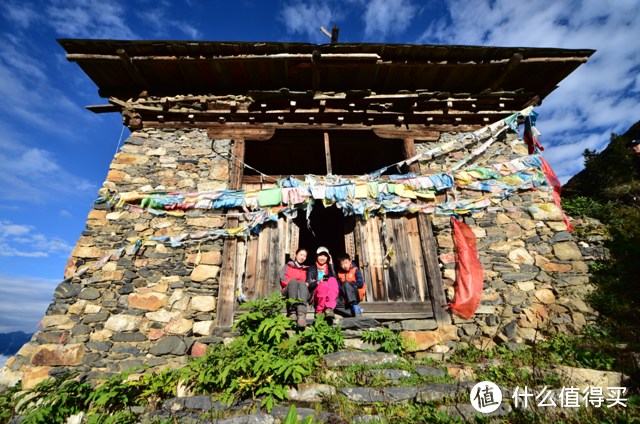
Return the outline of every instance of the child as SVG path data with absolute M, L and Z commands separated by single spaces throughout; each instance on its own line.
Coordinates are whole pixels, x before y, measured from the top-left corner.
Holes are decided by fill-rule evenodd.
M 353 264 L 349 255 L 345 253 L 337 256 L 337 260 L 339 264 L 338 276 L 341 283 L 340 294 L 344 300 L 346 307 L 349 307 L 353 310 L 354 314 L 361 314 L 362 310 L 358 305 L 365 295 L 366 291 L 366 286 L 361 271 L 355 266 Z
M 332 259 L 328 249 L 322 245 L 316 252 L 316 262 L 310 266 L 307 272 L 307 281 L 309 288 L 309 292 L 313 294 L 313 302 L 316 306 L 316 313 L 320 314 L 324 313 L 326 318 L 333 318 L 336 305 L 336 298 L 339 297 L 339 285 L 337 281 Z
M 301 247 L 296 253 L 295 259 L 284 265 L 281 271 L 281 283 L 283 296 L 287 298 L 300 299 L 304 302 L 292 304 L 287 306 L 287 314 L 292 320 L 297 321 L 297 325 L 300 330 L 306 328 L 306 316 L 307 310 L 306 303 L 309 297 L 308 283 L 306 283 L 308 267 L 302 264 L 306 261 L 307 255 L 307 250 Z

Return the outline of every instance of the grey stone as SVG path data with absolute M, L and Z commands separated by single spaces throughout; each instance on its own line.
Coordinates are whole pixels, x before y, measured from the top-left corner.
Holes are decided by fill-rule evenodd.
M 49 316 L 54 315 L 65 315 L 69 309 L 69 305 L 56 303 L 51 303 L 53 304 L 50 304 L 46 311 L 45 315 Z
M 501 276 L 502 280 L 506 282 L 516 282 L 529 281 L 535 278 L 537 274 L 533 273 L 526 272 L 522 273 L 503 273 Z
M 212 336 L 210 337 L 205 337 L 197 339 L 198 342 L 205 344 L 212 344 L 223 343 L 223 339 L 218 337 Z
M 159 358 L 149 357 L 151 358 L 147 358 L 147 363 L 148 365 L 153 367 L 167 364 L 167 362 L 165 359 Z
M 84 324 L 90 323 L 103 322 L 107 320 L 111 314 L 107 313 L 98 313 L 96 314 L 88 314 L 80 321 Z
M 79 324 L 74 326 L 71 331 L 73 336 L 77 336 L 90 334 L 92 330 L 90 326 L 84 325 Z
M 91 352 L 93 353 L 84 353 L 83 357 L 82 358 L 82 363 L 86 365 L 90 365 L 101 359 L 102 355 L 101 354 L 96 352 Z
M 549 244 L 553 245 L 559 242 L 571 241 L 571 236 L 569 232 L 565 231 L 561 231 L 553 235 L 549 240 Z
M 138 369 L 143 367 L 146 365 L 143 360 L 135 359 L 130 359 L 132 360 L 127 360 L 121 361 L 119 364 L 121 372 L 122 371 L 127 371 L 133 368 Z
M 120 354 L 126 353 L 131 354 L 138 354 L 140 351 L 137 347 L 128 345 L 116 345 L 111 349 L 111 353 Z
M 509 340 L 515 337 L 516 333 L 517 325 L 515 320 L 514 320 L 505 325 L 501 330 L 501 331 Z
M 134 292 L 134 288 L 132 284 L 130 283 L 125 283 L 118 291 L 118 293 L 121 295 L 129 294 Z
M 402 322 L 402 327 L 404 331 L 412 331 L 429 330 L 433 330 L 439 327 L 438 326 L 435 320 L 406 320 Z
M 328 367 L 346 367 L 354 365 L 363 365 L 372 366 L 386 364 L 396 363 L 398 359 L 397 355 L 388 353 L 376 352 L 349 352 L 341 351 L 323 355 L 323 357 Z
M 511 351 L 515 352 L 522 349 L 529 349 L 530 347 L 524 344 L 517 343 L 513 342 L 507 342 L 503 344 L 508 347 Z
M 381 421 L 381 420 L 380 416 L 376 415 L 359 415 L 361 416 L 356 416 L 352 417 L 351 422 L 354 423 L 366 423 L 376 421 Z
M 466 385 L 460 384 L 461 385 L 441 384 L 430 384 L 428 385 L 419 386 L 416 398 L 416 402 L 423 403 L 443 400 L 446 397 L 455 398 L 460 394 L 469 392 L 470 388 Z
M 420 375 L 423 376 L 444 377 L 446 376 L 446 372 L 442 370 L 430 367 L 422 366 L 416 366 L 415 368 L 415 372 Z
M 486 324 L 491 327 L 495 326 L 499 324 L 499 318 L 495 315 L 489 315 L 486 320 Z
M 193 339 L 187 338 L 183 341 L 181 338 L 174 336 L 170 336 L 168 337 L 164 337 L 157 342 L 149 351 L 149 353 L 155 356 L 162 356 L 167 354 L 180 355 L 184 355 L 186 351 L 190 348 L 193 343 Z
M 290 401 L 301 403 L 312 403 L 321 402 L 325 397 L 336 395 L 336 390 L 333 386 L 322 384 L 303 384 L 298 384 L 297 388 L 288 389 L 288 394 Z
M 296 408 L 296 413 L 298 421 L 301 421 L 305 419 L 309 416 L 317 416 L 315 409 L 303 408 Z M 285 419 L 290 410 L 290 407 L 273 407 L 270 414 L 274 417 L 281 420 Z
M 357 317 L 353 318 L 344 318 L 341 322 L 341 327 L 344 329 L 353 329 L 355 328 L 362 329 L 381 326 L 381 324 L 376 320 L 370 317 Z
M 505 416 L 512 412 L 511 406 L 505 403 L 501 403 L 501 405 L 494 411 L 490 413 L 480 413 L 470 404 L 443 405 L 438 408 L 438 411 L 447 413 L 450 417 L 460 417 L 465 420 L 473 420 L 475 415 L 478 414 L 484 417 L 500 417 Z
M 272 416 L 267 414 L 252 414 L 250 415 L 238 416 L 236 417 L 216 420 L 215 424 L 274 424 L 276 419 Z
M 376 402 L 399 403 L 405 403 L 415 399 L 416 395 L 418 392 L 418 387 L 412 386 L 407 387 L 394 387 L 382 389 L 378 389 L 363 387 L 352 387 L 339 389 L 338 392 L 345 396 L 349 401 L 367 404 L 371 404 Z
M 467 325 L 463 325 L 462 327 L 466 335 L 471 336 L 475 335 L 479 327 L 474 324 L 465 324 Z
M 15 372 L 19 370 L 24 365 L 28 365 L 30 362 L 30 357 L 25 356 L 21 355 L 17 355 L 9 368 L 12 372 Z
M 522 272 L 533 273 L 537 273 L 541 270 L 537 267 L 532 265 L 522 264 L 520 266 L 520 271 Z
M 140 342 L 145 341 L 148 339 L 144 334 L 137 332 L 133 333 L 115 333 L 110 339 L 116 342 Z
M 375 374 L 383 376 L 384 379 L 389 380 L 396 382 L 403 378 L 409 378 L 413 376 L 413 374 L 407 371 L 402 370 L 388 369 L 381 370 L 371 370 L 369 374 L 373 375 Z
M 103 352 L 107 352 L 111 349 L 112 343 L 110 342 L 104 341 L 106 342 L 89 342 L 85 345 L 90 349 Z
M 55 290 L 54 297 L 58 299 L 67 299 L 75 297 L 82 291 L 82 286 L 77 284 L 61 283 Z
M 86 288 L 80 292 L 77 297 L 80 299 L 89 300 L 94 300 L 99 298 L 101 294 L 97 289 L 93 288 Z

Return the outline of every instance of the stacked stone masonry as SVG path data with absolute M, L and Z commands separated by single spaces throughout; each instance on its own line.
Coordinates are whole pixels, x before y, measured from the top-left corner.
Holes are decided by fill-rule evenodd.
M 223 239 L 172 247 L 164 244 L 146 245 L 135 256 L 125 255 L 97 270 L 90 265 L 143 237 L 174 235 L 226 227 L 225 210 L 188 210 L 203 215 L 157 217 L 149 213 L 136 213 L 96 203 L 88 218 L 87 224 L 64 270 L 64 278 L 72 277 L 80 268 L 90 266 L 85 274 L 59 285 L 39 331 L 0 372 L 0 385 L 10 385 L 22 379 L 26 390 L 44 379 L 71 370 L 80 370 L 82 379 L 95 380 L 139 366 L 150 366 L 157 370 L 184 366 L 189 356 L 201 356 L 209 344 L 223 341 L 214 335 L 220 266 L 222 261 Z M 384 323 L 387 327 L 403 331 L 404 336 L 417 342 L 418 355 L 443 355 L 461 341 L 484 349 L 500 342 L 533 343 L 542 328 L 571 333 L 595 318 L 595 312 L 582 299 L 591 289 L 586 259 L 599 259 L 605 254 L 597 237 L 577 243 L 566 229 L 561 212 L 530 211 L 529 207 L 553 203 L 551 191 L 535 190 L 512 195 L 496 206 L 503 209 L 479 212 L 463 218 L 476 235 L 479 255 L 485 274 L 482 302 L 477 314 L 469 320 L 454 318 L 451 326 L 437 326 L 434 320 L 409 320 Z M 163 129 L 143 129 L 131 135 L 113 160 L 103 189 L 125 192 L 138 190 L 201 191 L 227 189 L 229 182 L 229 156 L 222 151 L 232 149 L 231 140 L 217 140 L 220 155 L 211 150 L 211 140 L 204 129 Z M 436 215 L 432 219 L 446 295 L 449 301 L 455 296 L 456 258 L 449 217 Z M 491 165 L 528 154 L 524 145 L 506 146 L 518 136 L 512 132 L 493 144 L 483 155 Z M 456 145 L 450 153 L 420 161 L 421 173 L 437 173 L 449 170 L 475 146 Z M 418 153 L 458 137 L 457 133 L 442 133 L 437 143 L 415 143 Z M 457 189 L 458 198 L 477 197 L 479 192 Z M 202 252 L 199 265 L 195 266 L 198 249 Z

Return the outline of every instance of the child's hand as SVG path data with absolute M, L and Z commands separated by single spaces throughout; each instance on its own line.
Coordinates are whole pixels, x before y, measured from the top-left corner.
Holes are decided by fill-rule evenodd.
M 331 264 L 333 264 L 332 258 L 331 254 L 328 254 L 329 258 L 329 259 L 328 263 Z

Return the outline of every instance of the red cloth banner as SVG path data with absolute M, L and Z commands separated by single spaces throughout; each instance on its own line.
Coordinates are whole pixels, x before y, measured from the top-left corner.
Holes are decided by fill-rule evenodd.
M 484 276 L 482 267 L 479 261 L 475 235 L 469 226 L 452 217 L 452 221 L 454 232 L 454 237 L 457 253 L 458 268 L 457 277 L 457 288 L 454 302 L 450 305 L 451 309 L 466 319 L 471 318 L 477 310 L 481 302 Z
M 553 188 L 553 195 L 556 206 L 562 210 L 561 202 L 560 197 L 561 189 L 561 185 L 556 175 L 546 160 L 541 156 L 540 157 L 542 164 L 542 169 L 549 183 Z M 571 232 L 575 229 L 574 228 L 569 221 L 566 215 L 563 210 L 563 219 L 568 231 Z

